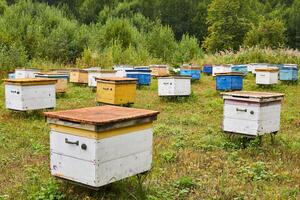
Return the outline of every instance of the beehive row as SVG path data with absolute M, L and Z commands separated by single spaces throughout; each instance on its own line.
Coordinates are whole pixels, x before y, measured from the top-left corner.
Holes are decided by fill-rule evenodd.
M 52 112 L 45 112 L 50 129 L 50 164 L 51 174 L 56 177 L 65 179 L 91 187 L 96 188 L 138 174 L 149 171 L 152 164 L 153 134 L 152 123 L 157 119 L 158 111 L 130 108 L 106 105 L 104 106 Z M 281 105 L 284 95 L 277 93 L 237 91 L 236 92 L 222 93 L 224 101 L 224 108 L 223 131 L 227 133 L 241 134 L 250 137 L 260 136 L 270 133 L 278 133 L 280 126 L 280 119 Z M 126 77 L 110 77 L 116 75 L 117 71 L 105 71 L 100 69 L 78 70 L 72 70 L 70 74 L 70 82 L 86 83 L 93 87 L 97 86 L 97 101 L 106 104 L 121 105 L 134 103 L 136 95 L 136 85 L 149 85 L 151 81 L 150 70 L 145 67 L 124 70 Z M 5 81 L 5 89 L 6 105 L 8 109 L 19 110 L 31 110 L 55 107 L 55 90 L 61 89 L 58 84 L 59 79 L 66 79 L 65 75 L 40 73 L 35 72 L 37 78 L 9 79 Z M 201 70 L 197 67 L 188 65 L 182 67 L 181 76 L 163 77 L 158 77 L 158 95 L 163 97 L 186 96 L 191 95 L 191 81 L 200 79 Z M 227 72 L 221 72 L 229 67 L 217 66 L 216 81 L 218 90 L 242 90 L 243 78 L 247 73 L 244 66 L 231 67 L 233 71 Z M 259 68 L 255 70 L 257 80 L 266 81 L 261 77 L 267 77 L 272 83 L 279 78 L 274 78 L 271 73 L 278 73 L 278 68 Z M 206 73 L 214 72 L 214 67 L 206 65 Z

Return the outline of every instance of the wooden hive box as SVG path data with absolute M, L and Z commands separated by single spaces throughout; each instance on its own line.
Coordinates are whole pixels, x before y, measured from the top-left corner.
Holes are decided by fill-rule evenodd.
M 242 73 L 245 75 L 249 74 L 248 73 L 248 66 L 246 65 L 233 65 L 231 68 L 231 72 L 235 72 Z
M 40 71 L 37 69 L 31 69 L 27 68 L 24 68 L 20 69 L 15 69 L 15 77 L 16 79 L 23 78 L 35 78 L 35 73 L 37 73 Z
M 132 70 L 135 68 L 132 66 L 128 66 L 124 65 L 126 66 L 114 66 L 113 68 L 116 72 L 116 77 L 120 77 L 124 78 L 127 77 L 126 70 Z
M 231 72 L 231 66 L 233 65 L 215 65 L 217 66 L 213 66 L 212 76 L 214 76 L 215 78 L 216 74 L 221 73 L 226 73 Z
M 5 98 L 6 108 L 8 109 L 20 111 L 35 110 L 50 108 L 54 108 L 56 105 L 56 100 L 55 89 L 56 79 L 33 78 L 35 79 L 8 79 L 4 80 L 5 90 Z
M 135 102 L 136 94 L 136 87 L 137 79 L 131 78 L 110 77 L 112 78 L 97 78 L 97 102 L 102 103 L 114 105 L 123 105 L 132 104 Z
M 151 75 L 155 77 L 162 77 L 169 76 L 169 70 L 167 65 L 150 65 Z
M 276 93 L 256 92 L 240 91 L 236 92 L 222 93 L 224 101 L 224 110 L 223 131 L 230 133 L 234 133 L 252 137 L 259 136 L 269 133 L 278 133 L 280 126 L 280 121 L 281 103 L 285 94 Z
M 56 92 L 57 93 L 65 93 L 67 91 L 68 85 L 68 81 L 69 75 L 65 74 L 57 73 L 49 72 L 51 73 L 36 73 L 35 76 L 37 78 L 45 78 L 56 79 L 57 81 L 55 86 Z
M 97 188 L 134 175 L 151 170 L 152 160 L 152 153 L 153 135 L 152 122 L 157 119 L 158 112 L 146 110 L 113 106 L 101 106 L 96 107 L 54 112 L 46 112 L 47 121 L 50 125 L 50 150 L 51 154 L 50 159 L 50 163 L 51 175 L 65 179 L 91 187 Z
M 279 78 L 282 81 L 298 81 L 298 66 L 295 64 L 285 64 L 280 67 Z
M 211 64 L 204 64 L 203 67 L 203 73 L 208 75 L 212 75 L 213 67 L 213 65 Z
M 88 71 L 87 71 L 83 69 L 74 69 L 70 71 L 70 80 L 68 80 L 72 83 L 88 84 Z
M 15 72 L 8 72 L 8 79 L 15 79 Z
M 185 64 L 185 65 L 182 66 L 180 70 L 180 75 L 183 76 L 190 76 L 192 80 L 199 80 L 201 77 L 201 67 L 190 65 Z
M 268 85 L 277 84 L 278 82 L 279 73 L 279 69 L 277 68 L 271 67 L 267 67 L 269 68 L 258 68 L 254 71 L 256 71 L 256 84 L 261 85 Z
M 248 66 L 251 71 L 251 73 L 255 75 L 256 73 L 256 69 L 267 68 L 271 65 L 267 63 L 251 63 L 253 64 L 249 64 Z
M 162 77 L 158 78 L 158 95 L 162 97 L 175 96 L 189 96 L 191 93 L 191 77 L 187 77 L 179 76 L 181 77 L 176 76 L 178 77 Z
M 229 91 L 242 90 L 243 88 L 243 81 L 244 75 L 243 73 L 235 72 L 229 72 L 225 73 L 217 73 L 216 76 L 216 89 L 220 91 Z
M 88 70 L 88 86 L 91 87 L 97 87 L 97 83 L 96 79 L 99 78 L 116 77 L 116 71 L 112 70 Z
M 151 70 L 144 68 L 138 67 L 140 68 L 135 68 L 132 70 L 126 70 L 126 74 L 127 78 L 134 78 L 138 80 L 137 83 L 137 84 L 141 86 L 142 85 L 150 86 L 151 82 Z

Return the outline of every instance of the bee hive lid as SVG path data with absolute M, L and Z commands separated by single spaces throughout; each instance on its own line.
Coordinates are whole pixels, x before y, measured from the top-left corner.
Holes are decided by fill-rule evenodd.
M 274 67 L 269 67 L 265 68 L 256 68 L 255 71 L 262 72 L 277 72 L 280 70 L 278 68 Z
M 190 79 L 193 77 L 189 76 L 168 76 L 164 77 L 158 77 L 158 79 Z
M 125 83 L 132 82 L 136 83 L 137 79 L 133 78 L 129 78 L 115 77 L 98 78 L 97 78 L 97 76 L 95 79 L 100 82 L 110 82 L 121 83 Z
M 53 72 L 45 72 L 41 73 L 35 73 L 35 77 L 39 77 L 52 78 L 67 78 L 70 76 L 67 74 L 65 74 Z
M 232 92 L 220 93 L 222 94 L 224 99 L 235 99 L 240 100 L 261 102 L 266 101 L 273 101 L 282 100 L 284 96 L 284 94 L 280 93 L 259 92 L 253 91 L 234 91 L 236 92 Z
M 52 112 L 45 112 L 44 115 L 49 118 L 54 118 L 71 122 L 86 124 L 97 125 L 105 125 L 114 123 L 121 122 L 150 117 L 156 117 L 159 113 L 158 111 L 154 111 L 142 109 L 130 108 L 114 106 L 100 106 L 98 107 L 93 107 L 78 109 L 62 111 Z
M 33 68 L 19 68 L 14 70 L 18 71 L 39 71 L 39 69 Z
M 77 72 L 84 73 L 88 73 L 88 71 L 84 69 L 73 69 L 69 71 L 73 72 Z
M 226 72 L 222 73 L 216 73 L 216 76 L 244 76 L 244 74 L 239 72 Z
M 20 85 L 47 85 L 54 84 L 58 81 L 56 79 L 40 78 L 20 78 L 16 79 L 5 79 L 3 80 L 5 84 Z

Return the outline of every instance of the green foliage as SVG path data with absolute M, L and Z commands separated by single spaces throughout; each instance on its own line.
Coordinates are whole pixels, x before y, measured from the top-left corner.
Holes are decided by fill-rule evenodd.
M 149 49 L 149 52 L 156 58 L 162 58 L 162 60 L 169 62 L 171 62 L 173 57 L 173 53 L 177 46 L 176 42 L 175 41 L 174 34 L 171 28 L 167 26 L 163 26 L 159 24 L 156 24 L 153 28 L 153 29 L 147 36 L 147 45 Z
M 117 19 L 109 19 L 100 31 L 100 47 L 106 47 L 113 43 L 117 41 L 121 46 L 123 48 L 127 48 L 131 45 L 136 46 L 134 47 L 138 46 L 139 38 L 137 37 L 140 37 L 138 31 L 131 24 L 127 19 L 119 19 L 115 18 Z
M 0 15 L 2 15 L 6 9 L 7 8 L 7 4 L 6 0 L 0 0 Z
M 199 45 L 197 40 L 195 37 L 191 37 L 188 35 L 183 35 L 182 39 L 181 40 L 178 45 L 177 49 L 174 54 L 174 59 L 175 63 L 177 63 L 181 64 L 190 62 L 193 59 L 197 59 L 201 54 L 202 53 L 199 47 Z
M 243 167 L 240 169 L 240 173 L 246 178 L 246 180 L 257 182 L 255 181 L 271 181 L 274 176 L 274 175 L 271 171 L 267 169 L 266 164 L 263 162 L 257 162 L 250 166 Z
M 39 190 L 30 197 L 29 198 L 29 199 L 40 200 L 46 200 L 44 199 L 51 200 L 58 200 L 65 199 L 65 195 L 59 191 L 59 188 L 57 183 L 52 181 L 46 184 L 41 186 Z
M 296 50 L 282 48 L 284 49 L 279 49 L 273 50 L 275 49 L 267 48 L 252 47 L 250 48 L 242 48 L 238 51 L 237 52 L 229 51 L 222 52 L 205 56 L 204 59 L 197 61 L 201 64 L 206 63 L 213 63 L 217 64 L 230 63 L 234 64 L 247 63 L 272 63 L 276 64 L 287 63 L 295 63 L 299 65 L 300 65 L 300 52 Z
M 276 48 L 283 47 L 285 43 L 285 27 L 283 22 L 275 19 L 276 20 L 264 20 L 257 25 L 259 26 L 253 26 L 251 30 L 247 33 L 244 41 L 244 45 L 247 46 L 257 46 L 262 48 L 267 47 Z
M 24 47 L 15 43 L 14 43 L 10 45 L 8 45 L 2 44 L 0 47 L 0 69 L 3 70 L 9 70 L 13 67 L 21 67 L 23 66 L 28 62 L 26 52 Z
M 242 43 L 244 36 L 247 32 L 249 28 L 251 23 L 250 19 L 250 4 L 248 0 L 213 0 L 209 6 L 208 11 L 208 15 L 207 19 L 209 24 L 209 29 L 208 27 L 209 35 L 205 40 L 203 46 L 209 51 L 214 52 L 222 50 L 229 49 L 238 50 L 241 43 Z
M 300 0 L 294 0 L 293 4 L 292 5 L 289 10 L 288 17 L 286 18 L 287 30 L 288 45 L 292 48 L 295 48 L 300 49 Z
M 182 176 L 184 177 L 181 177 L 177 180 L 175 184 L 176 186 L 177 187 L 183 189 L 185 188 L 186 189 L 195 187 L 197 185 L 192 178 L 186 176 Z

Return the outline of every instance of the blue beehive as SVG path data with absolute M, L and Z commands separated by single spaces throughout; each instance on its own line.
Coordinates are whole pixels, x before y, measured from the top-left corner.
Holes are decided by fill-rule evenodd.
M 229 91 L 242 90 L 243 88 L 243 73 L 231 72 L 227 73 L 222 73 L 216 74 L 216 89 L 220 91 Z
M 140 85 L 150 85 L 151 81 L 151 70 L 147 69 L 129 69 L 131 70 L 126 70 L 126 76 L 129 78 L 134 78 L 138 79 L 138 80 L 137 84 Z
M 212 74 L 213 66 L 211 65 L 205 64 L 203 67 L 203 73 L 210 75 Z
M 231 67 L 231 71 L 233 72 L 244 73 L 242 74 L 247 75 L 248 71 L 248 67 L 245 65 L 234 65 Z
M 291 64 L 287 64 L 285 65 L 281 65 L 280 68 L 279 79 L 282 81 L 297 81 L 298 79 L 298 66 L 296 65 Z
M 14 72 L 10 72 L 9 74 L 8 72 L 8 78 L 11 79 L 15 79 L 15 73 Z
M 185 65 L 181 67 L 180 71 L 180 75 L 183 76 L 190 76 L 192 80 L 199 80 L 201 75 L 201 69 L 198 67 L 193 67 L 190 65 L 186 66 L 188 65 Z

